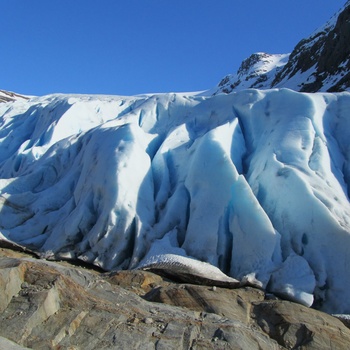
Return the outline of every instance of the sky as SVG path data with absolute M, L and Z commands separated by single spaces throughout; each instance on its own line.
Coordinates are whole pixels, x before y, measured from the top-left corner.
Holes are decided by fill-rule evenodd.
M 206 90 L 215 86 L 225 75 L 236 72 L 243 60 L 255 52 L 280 53 L 289 53 L 299 41 L 321 26 L 345 4 L 345 0 L 247 0 L 83 0 L 0 0 L 0 64 L 1 70 L 0 89 L 31 95 L 43 95 L 51 93 L 75 93 L 129 95 L 163 92 L 185 92 Z

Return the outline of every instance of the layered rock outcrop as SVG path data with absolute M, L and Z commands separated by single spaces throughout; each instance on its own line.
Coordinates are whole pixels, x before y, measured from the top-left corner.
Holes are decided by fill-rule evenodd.
M 26 254 L 2 248 L 0 254 L 0 347 L 7 349 L 127 349 L 251 349 L 345 349 L 350 343 L 350 330 L 339 320 L 333 316 L 267 295 L 261 290 L 249 287 L 234 289 L 229 289 L 211 286 L 176 283 L 150 272 L 134 270 L 105 273 L 66 263 L 38 260 Z

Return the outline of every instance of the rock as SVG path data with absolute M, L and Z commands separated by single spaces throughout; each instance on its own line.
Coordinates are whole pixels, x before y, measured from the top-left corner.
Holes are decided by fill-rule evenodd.
M 322 91 L 335 92 L 349 90 L 350 86 L 350 48 L 348 44 L 350 39 L 350 2 L 348 1 L 340 11 L 323 26 L 309 36 L 299 41 L 290 54 L 281 55 L 262 53 L 254 53 L 242 62 L 236 74 L 225 76 L 216 87 L 215 93 L 229 93 L 249 88 L 267 89 L 284 87 L 303 92 L 318 92 Z M 280 59 L 285 55 L 285 62 Z M 279 63 L 274 65 L 274 61 Z
M 25 348 L 7 339 L 0 336 L 0 349 L 13 350 L 25 350 L 29 348 Z
M 218 268 L 208 263 L 200 261 L 199 260 L 179 255 L 169 254 L 159 254 L 151 258 L 149 262 L 147 261 L 136 268 L 151 271 L 176 280 L 180 282 L 186 282 L 198 284 L 202 284 L 235 288 L 241 286 L 241 282 L 225 274 Z
M 332 316 L 291 302 L 278 300 L 280 301 L 266 301 L 252 304 L 252 316 L 263 331 L 278 342 L 282 346 L 288 349 L 304 348 L 307 349 L 342 349 L 349 348 L 350 344 L 350 334 L 348 329 L 341 322 Z
M 142 295 L 150 291 L 155 287 L 163 283 L 162 277 L 153 273 L 145 271 L 133 270 L 129 271 L 124 270 L 120 271 L 109 273 L 109 277 L 108 279 L 109 283 L 117 285 L 132 291 L 139 295 Z
M 217 288 L 214 292 L 211 287 L 205 286 L 185 284 L 179 286 L 175 284 L 169 286 L 156 288 L 144 296 L 145 300 L 163 303 L 171 305 L 184 307 L 194 311 L 212 313 L 225 317 L 229 319 L 238 320 L 242 323 L 248 325 L 250 322 L 250 314 L 251 302 L 264 301 L 264 292 L 258 289 L 248 287 L 235 289 Z
M 123 271 L 104 273 L 63 262 L 53 262 L 37 259 L 25 253 L 0 248 L 0 348 L 9 349 L 127 349 L 290 349 L 294 348 L 313 349 L 345 349 L 350 343 L 350 330 L 334 317 L 293 303 L 281 300 L 267 300 L 264 291 L 250 287 L 231 289 L 222 287 L 176 283 L 147 271 Z
M 0 90 L 0 103 L 12 102 L 18 100 L 25 100 L 29 99 L 29 97 L 17 94 L 13 92 L 2 90 Z
M 336 317 L 338 319 L 348 328 L 350 328 L 350 315 L 346 314 L 333 314 L 332 316 Z
M 152 324 L 154 322 L 152 318 L 148 317 L 146 318 L 142 321 L 146 324 Z

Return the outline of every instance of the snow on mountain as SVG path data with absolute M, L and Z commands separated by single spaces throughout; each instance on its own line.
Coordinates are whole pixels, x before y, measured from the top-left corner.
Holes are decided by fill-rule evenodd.
M 235 75 L 229 75 L 223 78 L 216 88 L 210 91 L 214 93 L 228 93 L 248 88 L 256 88 L 265 89 L 282 87 L 304 92 L 333 91 L 339 91 L 350 90 L 350 41 L 350 1 L 348 1 L 340 11 L 336 14 L 323 26 L 297 44 L 291 54 L 281 55 L 272 55 L 264 53 L 254 54 L 242 62 L 241 66 Z
M 228 75 L 222 79 L 218 86 L 209 92 L 216 93 L 222 92 L 225 93 L 229 93 L 233 91 L 238 91 L 250 88 L 265 88 L 272 85 L 272 84 L 278 71 L 288 62 L 289 54 L 277 54 L 255 53 L 245 60 L 243 62 L 235 75 Z
M 165 94 L 130 97 L 112 96 L 53 95 L 22 101 L 0 104 L 0 240 L 25 246 L 46 258 L 62 259 L 80 259 L 108 270 L 146 266 L 148 262 L 174 260 L 174 256 L 190 258 L 209 263 L 233 278 L 260 286 L 284 297 L 334 313 L 350 313 L 350 277 L 347 270 L 350 265 L 350 211 L 349 194 L 350 172 L 350 93 L 305 94 L 283 89 L 261 91 L 251 89 L 228 95 L 200 96 L 181 94 Z M 192 266 L 206 270 L 199 262 Z
M 0 90 L 0 103 L 5 102 L 10 102 L 18 100 L 25 100 L 29 99 L 29 97 L 14 93 L 15 92 L 4 91 L 6 90 Z

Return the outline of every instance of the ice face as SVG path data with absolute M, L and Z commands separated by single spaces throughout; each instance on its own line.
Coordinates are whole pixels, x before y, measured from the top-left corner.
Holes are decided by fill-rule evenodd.
M 289 299 L 333 313 L 350 313 L 350 278 L 348 273 L 350 240 L 349 195 L 350 167 L 350 94 L 304 94 L 285 89 L 266 90 L 247 90 L 227 95 L 203 96 L 179 94 L 165 94 L 130 97 L 103 96 L 54 95 L 0 105 L 0 240 L 8 240 L 29 248 L 46 258 L 80 259 L 108 270 L 141 266 L 146 260 L 154 262 L 159 257 L 170 257 L 190 265 L 193 258 L 192 270 L 199 266 L 202 275 L 205 269 L 199 261 L 209 263 L 231 277 L 257 285 Z

